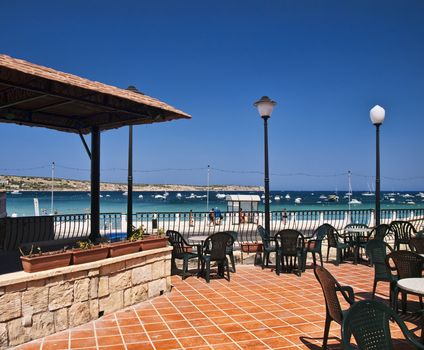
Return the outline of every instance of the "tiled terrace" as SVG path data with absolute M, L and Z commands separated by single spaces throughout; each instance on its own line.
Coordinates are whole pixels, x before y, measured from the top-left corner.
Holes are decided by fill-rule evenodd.
M 236 273 L 231 275 L 231 282 L 220 279 L 212 280 L 209 285 L 201 278 L 192 277 L 182 281 L 179 276 L 173 276 L 173 292 L 152 300 L 106 316 L 85 325 L 19 347 L 19 349 L 86 349 L 116 350 L 153 349 L 160 350 L 183 349 L 201 350 L 206 349 L 321 349 L 325 312 L 324 301 L 321 290 L 312 270 L 308 269 L 300 278 L 292 274 L 284 274 L 277 276 L 268 269 L 262 271 L 260 267 L 239 265 Z M 354 265 L 349 262 L 336 267 L 330 263 L 325 266 L 334 274 L 341 284 L 352 285 L 359 300 L 368 296 L 372 288 L 373 269 L 363 265 Z M 340 349 L 340 326 L 333 322 L 330 335 L 329 349 Z M 388 284 L 379 283 L 378 294 L 387 300 L 388 294 Z M 408 328 L 417 328 L 415 324 L 410 323 Z M 398 339 L 399 330 L 392 335 Z

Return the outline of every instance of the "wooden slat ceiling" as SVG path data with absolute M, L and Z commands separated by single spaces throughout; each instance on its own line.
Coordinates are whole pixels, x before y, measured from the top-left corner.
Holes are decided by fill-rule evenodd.
M 43 127 L 68 132 L 88 134 L 93 126 L 98 126 L 101 131 L 128 125 L 145 124 L 168 121 L 176 119 L 190 119 L 191 116 L 161 101 L 143 94 L 115 87 L 51 69 L 5 55 L 0 55 L 0 122 Z

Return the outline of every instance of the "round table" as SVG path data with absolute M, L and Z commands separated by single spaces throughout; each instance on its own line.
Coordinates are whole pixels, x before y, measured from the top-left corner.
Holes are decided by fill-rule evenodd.
M 359 259 L 359 252 L 360 244 L 361 242 L 365 242 L 365 238 L 367 238 L 372 229 L 363 227 L 364 228 L 355 228 L 351 227 L 353 228 L 347 228 L 344 230 L 344 234 L 345 238 L 346 236 L 350 238 L 351 239 L 351 243 L 354 249 L 354 264 L 358 263 Z
M 405 279 L 401 279 L 397 282 L 397 286 L 403 291 L 419 296 L 424 296 L 424 278 L 403 278 Z M 421 337 L 420 337 L 422 344 L 424 341 L 424 335 L 423 331 L 424 323 L 424 315 L 422 315 L 421 318 Z

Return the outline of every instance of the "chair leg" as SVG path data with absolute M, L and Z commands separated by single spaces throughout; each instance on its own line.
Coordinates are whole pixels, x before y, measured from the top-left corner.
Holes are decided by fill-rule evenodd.
M 230 281 L 230 270 L 228 260 L 226 260 L 225 265 L 226 263 L 227 271 L 228 281 Z M 235 269 L 234 267 L 234 271 L 235 273 Z
M 266 268 L 265 267 L 267 258 L 269 254 L 268 252 L 264 251 L 263 254 L 262 265 L 262 269 Z
M 205 278 L 207 283 L 211 282 L 210 281 L 210 261 L 206 261 L 206 265 Z
M 326 316 L 324 332 L 323 340 L 323 344 L 322 349 L 325 350 L 327 347 L 328 338 L 330 327 L 331 322 L 331 318 L 329 316 L 327 312 Z
M 321 266 L 324 266 L 323 262 L 322 253 L 320 250 L 319 253 L 318 252 L 320 258 Z
M 316 255 L 315 254 L 317 253 L 313 252 L 312 251 L 313 266 L 316 267 L 317 266 L 316 263 Z
M 232 267 L 232 272 L 235 273 L 236 271 L 235 262 L 235 258 L 233 252 L 232 252 L 229 254 L 230 256 Z
M 328 264 L 329 259 L 328 261 L 329 257 L 329 252 L 330 248 L 328 245 L 327 250 L 327 254 L 326 261 Z
M 187 270 L 188 272 L 188 258 L 186 257 L 184 257 L 183 262 L 183 268 L 182 275 L 182 279 L 186 279 L 184 278 L 188 277 Z
M 341 260 L 341 250 L 340 248 L 336 248 L 336 266 L 339 265 L 339 264 Z
M 377 281 L 378 280 L 374 279 L 373 287 L 372 296 L 372 300 L 374 300 L 375 296 L 376 287 L 377 283 Z

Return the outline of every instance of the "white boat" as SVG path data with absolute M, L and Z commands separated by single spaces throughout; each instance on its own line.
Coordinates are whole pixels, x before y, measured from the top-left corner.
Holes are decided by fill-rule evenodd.
M 275 201 L 280 201 L 281 199 L 282 198 L 278 195 L 277 194 L 274 198 Z
M 217 199 L 225 199 L 226 198 L 226 194 L 217 193 L 216 196 Z
M 362 204 L 362 202 L 354 198 L 352 198 L 348 203 L 348 204 L 355 205 Z
M 375 193 L 371 192 L 365 192 L 360 195 L 364 196 L 375 196 Z
M 155 199 L 166 200 L 167 196 L 158 194 L 154 196 Z
M 177 193 L 176 196 L 177 199 L 181 199 L 182 197 L 181 193 Z
M 139 199 L 143 199 L 143 195 L 141 193 L 138 197 Z
M 301 197 L 299 197 L 295 198 L 295 202 L 294 200 L 295 204 L 300 204 L 302 199 Z
M 21 195 L 22 193 L 18 190 L 13 190 L 15 191 L 11 191 L 10 194 L 15 195 Z
M 395 198 L 392 197 L 390 198 L 389 199 L 390 202 L 395 202 Z
M 291 199 L 290 195 L 288 194 L 286 194 L 285 199 L 289 200 L 290 199 Z
M 328 201 L 334 202 L 338 202 L 339 198 L 340 197 L 334 194 L 330 195 L 327 198 Z
M 323 200 L 324 198 L 324 200 L 327 199 L 327 196 L 323 195 L 321 195 L 320 194 L 319 199 Z
M 126 191 L 121 194 L 124 196 L 128 196 L 128 192 Z
M 106 197 L 110 197 L 109 193 L 108 195 L 107 193 Z
M 196 197 L 197 196 L 193 193 L 191 193 L 190 196 L 187 196 L 186 199 L 195 199 Z
M 413 198 L 414 196 L 410 194 L 406 193 L 407 194 L 403 194 L 402 197 L 405 198 Z
M 99 197 L 102 198 L 103 198 L 103 195 L 100 194 Z
M 420 193 L 416 194 L 417 197 L 424 198 L 424 193 L 422 192 L 418 192 Z
M 207 198 L 207 195 L 196 195 L 195 198 L 198 199 Z
M 407 203 L 405 204 L 411 205 L 415 205 L 416 203 L 414 201 L 410 200 L 405 202 Z
M 261 199 L 265 199 L 265 194 L 262 194 L 261 197 Z

